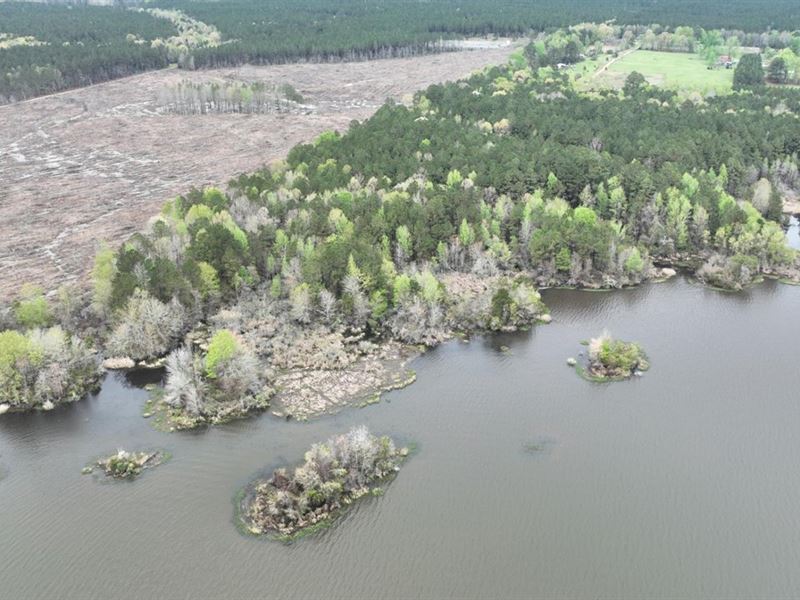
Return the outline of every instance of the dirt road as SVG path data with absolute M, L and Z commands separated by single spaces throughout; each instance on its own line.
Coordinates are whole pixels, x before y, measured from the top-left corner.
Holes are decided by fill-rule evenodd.
M 357 63 L 284 65 L 189 72 L 173 70 L 154 72 L 0 108 L 0 290 L 0 300 L 9 300 L 24 282 L 35 282 L 51 290 L 68 281 L 85 281 L 98 245 L 103 240 L 115 245 L 143 226 L 167 198 L 204 184 L 223 184 L 234 176 L 285 156 L 291 147 L 329 129 L 345 130 L 351 120 L 368 118 L 388 97 L 397 99 L 433 83 L 460 78 L 483 66 L 504 62 L 513 49 L 511 45 L 428 56 Z M 158 95 L 164 86 L 187 78 L 196 81 L 221 80 L 261 80 L 268 84 L 292 84 L 313 108 L 305 112 L 259 115 L 177 115 L 158 112 Z

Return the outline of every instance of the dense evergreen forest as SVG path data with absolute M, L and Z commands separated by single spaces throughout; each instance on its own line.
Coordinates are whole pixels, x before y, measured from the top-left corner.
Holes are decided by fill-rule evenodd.
M 302 60 L 369 58 L 438 50 L 437 41 L 441 39 L 487 35 L 518 36 L 586 21 L 598 22 L 613 19 L 620 24 L 659 24 L 668 28 L 690 23 L 699 28 L 722 28 L 762 32 L 773 28 L 790 29 L 800 27 L 800 7 L 794 2 L 783 0 L 774 3 L 747 0 L 696 2 L 685 0 L 654 2 L 638 0 L 500 0 L 494 3 L 475 0 L 435 0 L 428 2 L 401 0 L 343 0 L 333 3 L 320 0 L 271 0 L 255 3 L 251 0 L 227 0 L 223 2 L 197 2 L 190 0 L 162 0 L 159 5 L 176 8 L 201 21 L 215 25 L 230 43 L 198 51 L 194 56 L 196 66 L 217 66 L 243 63 L 269 63 Z
M 670 28 L 689 23 L 696 28 L 723 28 L 752 32 L 800 29 L 800 4 L 790 0 L 710 0 L 702 3 L 686 0 L 651 1 L 637 0 L 497 0 L 433 0 L 426 3 L 408 0 L 260 0 L 224 0 L 216 3 L 190 0 L 161 0 L 139 4 L 145 9 L 77 5 L 73 6 L 11 2 L 0 3 L 0 104 L 178 63 L 190 68 L 252 63 L 270 63 L 300 60 L 340 60 L 374 58 L 445 50 L 442 39 L 489 35 L 519 36 L 585 21 L 615 20 L 620 24 L 657 24 Z M 176 16 L 175 10 L 189 17 L 189 25 Z
M 168 65 L 166 51 L 150 44 L 153 40 L 174 35 L 174 29 L 169 21 L 156 18 L 147 13 L 109 7 L 77 7 L 10 2 L 0 3 L 0 103 L 28 98 L 69 88 L 92 84 L 152 69 L 162 68 Z

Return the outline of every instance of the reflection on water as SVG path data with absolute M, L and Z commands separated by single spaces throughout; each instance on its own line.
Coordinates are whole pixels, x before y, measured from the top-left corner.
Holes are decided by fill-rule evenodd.
M 416 360 L 417 383 L 390 395 L 390 401 L 307 423 L 286 422 L 267 415 L 191 434 L 155 432 L 140 415 L 154 373 L 108 376 L 99 395 L 45 414 L 5 415 L 0 420 L 0 463 L 9 469 L 0 483 L 0 589 L 4 598 L 54 598 L 259 597 L 263 598 L 488 597 L 796 597 L 800 591 L 799 501 L 800 407 L 796 397 L 797 315 L 800 310 L 800 288 L 768 282 L 739 295 L 715 292 L 681 279 L 610 294 L 548 289 L 543 295 L 556 320 L 526 333 L 448 343 Z M 241 536 L 233 524 L 232 494 L 267 466 L 298 462 L 311 443 L 358 424 L 417 443 L 418 450 L 383 496 L 360 503 L 332 528 L 288 546 Z M 581 379 L 565 364 L 579 342 L 603 330 L 643 343 L 653 365 L 643 378 L 600 386 Z M 129 486 L 99 485 L 79 470 L 91 457 L 116 448 L 161 447 L 174 458 Z
M 124 383 L 131 387 L 144 389 L 149 385 L 157 384 L 161 383 L 165 373 L 165 369 L 161 368 L 156 369 L 140 369 L 132 371 L 127 371 L 123 373 Z
M 790 218 L 789 222 L 789 226 L 787 230 L 787 240 L 790 247 L 800 250 L 800 222 L 797 217 L 793 215 Z

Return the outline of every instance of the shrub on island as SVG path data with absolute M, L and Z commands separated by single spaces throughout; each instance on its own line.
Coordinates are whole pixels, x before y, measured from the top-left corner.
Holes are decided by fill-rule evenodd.
M 588 347 L 588 364 L 587 375 L 593 380 L 615 380 L 626 379 L 638 372 L 647 370 L 649 366 L 646 355 L 640 346 L 636 343 L 619 340 L 614 338 L 607 333 L 603 334 L 590 340 Z
M 118 479 L 132 479 L 138 477 L 144 469 L 154 467 L 163 463 L 169 456 L 165 453 L 160 451 L 148 452 L 130 452 L 120 449 L 118 452 L 108 457 L 98 460 L 95 464 L 103 471 L 106 476 Z M 93 470 L 93 465 L 89 465 L 82 472 L 90 474 Z
M 381 496 L 384 488 L 376 486 L 398 471 L 401 462 L 408 453 L 407 448 L 397 449 L 391 438 L 374 436 L 362 426 L 351 429 L 348 433 L 336 436 L 323 443 L 314 444 L 305 455 L 305 462 L 290 475 L 285 468 L 277 469 L 269 480 L 254 481 L 242 507 L 241 519 L 249 532 L 256 534 L 271 534 L 283 539 L 290 539 L 313 528 L 319 527 L 328 522 L 353 501 L 370 493 L 374 496 Z

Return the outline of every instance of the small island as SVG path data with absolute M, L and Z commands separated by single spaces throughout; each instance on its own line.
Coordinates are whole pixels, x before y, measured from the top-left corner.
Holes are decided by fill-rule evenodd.
M 256 480 L 244 489 L 238 504 L 241 523 L 247 532 L 257 535 L 267 534 L 278 540 L 288 541 L 317 530 L 327 525 L 357 499 L 367 495 L 380 496 L 385 492 L 379 484 L 388 481 L 399 470 L 401 462 L 410 453 L 407 448 L 398 449 L 389 437 L 372 435 L 365 426 L 352 428 L 348 433 L 333 437 L 326 442 L 314 444 L 305 455 L 305 462 L 290 475 L 285 468 L 276 469 L 269 479 Z
M 92 473 L 96 466 L 107 476 L 115 479 L 133 479 L 139 476 L 144 469 L 156 467 L 164 462 L 169 458 L 168 454 L 162 451 L 142 452 L 129 452 L 121 449 L 106 458 L 99 459 L 95 463 L 88 465 L 81 471 L 85 474 Z
M 609 334 L 605 332 L 588 342 L 588 364 L 584 367 L 571 358 L 567 361 L 570 366 L 575 366 L 577 371 L 584 377 L 593 381 L 617 381 L 627 379 L 649 369 L 649 363 L 645 353 L 639 344 L 616 339 Z

